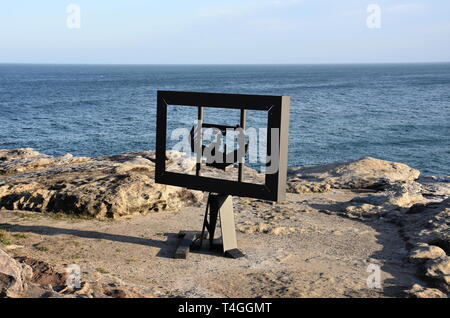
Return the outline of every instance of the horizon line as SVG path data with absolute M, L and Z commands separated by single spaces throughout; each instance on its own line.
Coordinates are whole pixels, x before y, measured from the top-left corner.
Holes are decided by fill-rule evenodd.
M 450 63 L 450 59 L 449 61 L 426 61 L 404 62 L 329 62 L 307 63 L 82 63 L 76 62 L 72 63 L 46 62 L 0 62 L 0 65 L 45 65 L 78 66 L 245 66 L 243 65 L 252 66 L 280 66 L 309 65 L 313 66 L 316 65 L 366 65 L 409 64 L 446 64 Z

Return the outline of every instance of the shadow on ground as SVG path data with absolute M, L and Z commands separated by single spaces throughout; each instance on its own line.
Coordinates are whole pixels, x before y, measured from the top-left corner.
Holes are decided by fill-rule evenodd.
M 45 226 L 21 225 L 2 223 L 0 225 L 0 229 L 15 233 L 33 233 L 41 235 L 53 236 L 58 235 L 70 235 L 82 238 L 107 240 L 117 242 L 142 245 L 161 249 L 155 256 L 165 258 L 173 258 L 174 252 L 178 243 L 178 235 L 174 233 L 166 233 L 165 236 L 167 237 L 166 241 L 135 237 L 131 236 L 115 234 L 111 234 L 94 231 L 81 230 L 60 228 Z
M 400 233 L 398 225 L 385 219 L 380 219 L 378 216 L 371 219 L 362 219 L 350 218 L 353 220 L 364 224 L 373 228 L 378 233 L 376 236 L 377 242 L 384 247 L 370 256 L 374 264 L 380 266 L 381 270 L 391 276 L 390 278 L 381 277 L 382 289 L 378 291 L 388 297 L 406 297 L 405 291 L 411 288 L 414 283 L 423 283 L 417 274 L 417 270 L 415 266 L 407 261 L 408 252 L 406 243 Z M 311 207 L 318 210 L 323 213 L 340 215 L 342 217 L 346 217 L 342 208 L 343 203 L 338 203 L 334 204 L 310 204 Z M 368 271 L 368 277 L 372 273 Z

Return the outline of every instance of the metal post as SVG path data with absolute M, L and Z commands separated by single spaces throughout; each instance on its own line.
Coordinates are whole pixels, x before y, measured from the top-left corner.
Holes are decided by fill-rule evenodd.
M 196 154 L 197 163 L 196 164 L 196 176 L 200 176 L 201 172 L 202 148 L 202 137 L 203 133 L 202 131 L 202 127 L 204 116 L 204 111 L 203 107 L 199 106 L 198 109 L 198 128 L 197 135 L 193 135 L 195 136 L 195 141 L 197 144 L 198 142 L 197 149 L 201 152 Z
M 243 132 L 245 132 L 246 126 L 246 111 L 245 109 L 241 109 L 240 122 L 240 126 Z M 244 166 L 243 162 L 245 159 L 245 157 L 242 158 L 241 159 L 240 157 L 241 161 L 239 164 L 238 179 L 239 183 L 243 181 L 243 174 Z M 239 147 L 243 147 L 245 148 L 245 136 L 246 135 L 238 137 L 238 139 Z M 242 153 L 243 150 L 244 152 L 244 157 L 245 155 L 245 150 L 246 149 L 241 149 L 240 153 Z
M 217 245 L 214 244 L 215 231 L 218 217 L 220 217 L 220 223 L 222 238 L 222 244 L 223 252 L 227 257 L 236 258 L 243 257 L 244 255 L 237 247 L 237 243 L 233 207 L 232 200 L 232 196 L 228 195 L 213 194 L 209 194 L 202 232 L 201 234 L 199 247 L 201 248 L 206 228 L 208 230 L 210 247 L 213 250 Z

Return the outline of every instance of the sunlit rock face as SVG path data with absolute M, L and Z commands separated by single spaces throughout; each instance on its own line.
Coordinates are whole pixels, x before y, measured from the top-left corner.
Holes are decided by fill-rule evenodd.
M 90 215 L 97 217 L 117 217 L 135 214 L 143 214 L 168 210 L 177 210 L 184 206 L 199 203 L 204 196 L 201 192 L 157 184 L 154 181 L 154 152 L 150 151 L 139 152 L 96 158 L 75 157 L 69 154 L 59 157 L 53 157 L 39 153 L 29 148 L 24 149 L 0 150 L 0 208 L 12 210 L 23 210 L 41 212 L 58 212 Z M 189 172 L 195 165 L 188 162 L 177 164 L 181 155 L 174 152 L 168 152 L 168 164 L 174 169 L 181 172 Z

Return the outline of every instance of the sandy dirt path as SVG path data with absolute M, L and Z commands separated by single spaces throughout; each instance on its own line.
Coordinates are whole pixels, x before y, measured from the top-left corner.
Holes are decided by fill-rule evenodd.
M 289 195 L 287 204 L 273 205 L 252 200 L 234 199 L 237 227 L 241 229 L 238 233 L 238 244 L 247 257 L 234 260 L 209 252 L 191 252 L 187 260 L 172 259 L 177 243 L 176 234 L 181 230 L 201 230 L 204 207 L 191 207 L 175 213 L 158 213 L 111 221 L 58 218 L 36 213 L 0 210 L 0 229 L 6 230 L 11 235 L 13 246 L 10 252 L 18 256 L 24 255 L 47 262 L 61 271 L 69 264 L 79 264 L 83 281 L 88 282 L 91 290 L 85 293 L 90 297 L 102 297 L 113 289 L 116 294 L 129 296 L 162 297 L 180 296 L 187 297 L 403 297 L 403 291 L 418 281 L 414 268 L 405 261 L 408 253 L 396 226 L 381 219 L 363 222 L 321 212 L 320 207 L 348 201 L 357 194 L 343 190 L 334 190 L 326 194 Z M 371 263 L 381 267 L 382 289 L 372 289 L 367 287 L 368 267 Z M 292 233 L 274 234 L 244 230 L 247 225 L 261 223 L 271 226 L 293 229 Z M 28 296 L 38 296 L 43 291 L 31 289 Z

